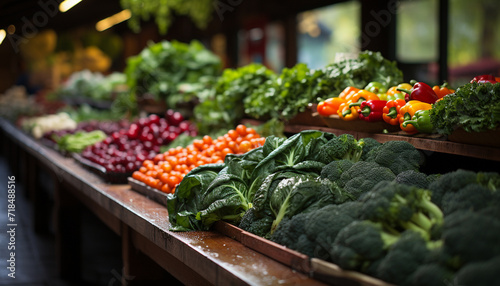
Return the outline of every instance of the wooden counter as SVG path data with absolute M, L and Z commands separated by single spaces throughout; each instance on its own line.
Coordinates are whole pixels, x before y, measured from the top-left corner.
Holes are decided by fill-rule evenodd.
M 122 253 L 124 264 L 124 277 L 138 276 L 134 250 L 139 250 L 150 258 L 176 278 L 186 285 L 323 285 L 321 283 L 293 270 L 266 256 L 250 249 L 238 242 L 215 231 L 205 232 L 171 232 L 166 208 L 131 190 L 130 185 L 110 185 L 105 183 L 98 177 L 87 171 L 71 158 L 66 158 L 55 151 L 42 145 L 4 119 L 0 119 L 1 139 L 3 144 L 12 143 L 9 150 L 17 148 L 30 172 L 36 172 L 37 166 L 48 170 L 52 175 L 57 186 L 54 193 L 56 212 L 55 221 L 58 265 L 61 277 L 76 279 L 79 275 L 79 249 L 80 245 L 79 230 L 75 223 L 79 204 L 89 209 L 116 233 L 122 237 Z M 36 186 L 28 186 L 28 191 L 36 202 Z M 130 285 L 134 285 L 129 281 L 121 281 Z M 25 178 L 35 176 L 30 173 Z

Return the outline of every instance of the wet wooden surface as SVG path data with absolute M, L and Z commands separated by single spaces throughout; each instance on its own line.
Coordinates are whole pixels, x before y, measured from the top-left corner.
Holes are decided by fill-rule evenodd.
M 68 241 L 74 238 L 77 233 L 69 233 L 68 221 L 77 209 L 72 206 L 74 198 L 92 211 L 117 234 L 121 235 L 125 250 L 132 248 L 140 250 L 182 282 L 188 285 L 320 285 L 323 284 L 293 270 L 286 266 L 216 231 L 204 232 L 169 232 L 168 212 L 165 207 L 132 190 L 129 185 L 107 185 L 102 179 L 86 170 L 71 158 L 64 157 L 55 151 L 44 146 L 5 120 L 0 119 L 0 126 L 3 131 L 3 136 L 7 136 L 24 152 L 33 157 L 39 166 L 51 172 L 59 186 L 56 190 L 60 215 L 59 220 L 61 224 L 57 234 L 61 271 L 67 271 L 78 263 L 67 257 L 77 252 Z M 131 261 L 124 261 L 125 266 L 130 265 Z

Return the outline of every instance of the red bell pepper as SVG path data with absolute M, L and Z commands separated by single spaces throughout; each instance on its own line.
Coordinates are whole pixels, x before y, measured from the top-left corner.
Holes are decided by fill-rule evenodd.
M 387 101 L 381 100 L 369 100 L 361 102 L 359 116 L 360 119 L 370 122 L 378 121 L 382 121 L 383 119 L 382 114 L 383 116 L 383 110 L 386 105 Z
M 411 90 L 409 90 L 398 88 L 397 90 L 407 93 L 405 97 L 405 101 L 416 100 L 432 104 L 436 102 L 439 98 L 431 87 L 425 83 L 412 81 L 414 84 Z
M 470 83 L 476 82 L 479 83 L 486 83 L 488 82 L 494 84 L 498 83 L 498 82 L 494 76 L 490 75 L 481 75 L 473 78 Z

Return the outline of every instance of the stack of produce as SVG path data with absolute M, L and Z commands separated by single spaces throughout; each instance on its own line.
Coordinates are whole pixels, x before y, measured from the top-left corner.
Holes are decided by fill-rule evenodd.
M 126 80 L 125 74 L 116 72 L 106 76 L 98 72 L 92 72 L 88 70 L 83 70 L 78 72 L 73 73 L 53 94 L 59 98 L 70 100 L 74 99 L 77 100 L 111 101 L 113 100 L 113 95 L 115 91 L 123 90 Z
M 373 81 L 377 81 L 387 86 L 395 85 L 403 80 L 402 72 L 396 67 L 396 63 L 384 59 L 380 53 L 364 51 L 355 59 L 344 60 L 317 70 L 311 70 L 305 64 L 300 63 L 291 68 L 285 68 L 277 75 L 261 65 L 253 64 L 234 70 L 226 69 L 210 93 L 200 96 L 201 104 L 196 107 L 195 113 L 200 126 L 200 130 L 210 130 L 215 128 L 235 126 L 241 118 L 252 118 L 261 120 L 278 119 L 282 121 L 291 119 L 301 112 L 305 111 L 310 103 L 315 103 L 338 94 L 346 87 L 352 85 L 362 87 Z
M 333 262 L 344 269 L 359 271 L 398 285 L 439 285 L 445 281 L 459 281 L 465 285 L 492 285 L 500 257 L 496 237 L 500 234 L 499 203 L 500 173 L 478 173 L 462 170 L 444 174 L 427 175 L 418 171 L 422 163 L 421 153 L 406 141 L 391 141 L 381 144 L 370 138 L 356 140 L 350 135 L 335 135 L 318 131 L 304 131 L 286 139 L 268 137 L 263 146 L 238 156 L 231 155 L 221 164 L 211 164 L 196 168 L 186 175 L 167 202 L 170 222 L 174 231 L 207 230 L 216 220 L 224 220 L 235 224 L 245 230 L 269 239 L 310 256 Z
M 82 157 L 104 167 L 108 173 L 131 173 L 139 168 L 146 159 L 153 159 L 160 151 L 160 147 L 169 143 L 176 139 L 179 134 L 186 133 L 195 137 L 197 133 L 193 124 L 183 118 L 181 114 L 172 110 L 168 110 L 164 119 L 154 114 L 145 118 L 141 118 L 134 122 L 126 129 L 117 130 L 104 140 L 84 149 L 82 153 Z
M 207 164 L 224 162 L 225 157 L 229 154 L 242 154 L 263 145 L 265 138 L 259 136 L 253 128 L 248 128 L 243 125 L 239 125 L 233 130 L 229 130 L 225 135 L 221 136 L 214 140 L 206 134 L 202 139 L 195 140 L 185 148 L 179 147 L 170 149 L 162 154 L 155 155 L 154 160 L 145 160 L 141 168 L 133 173 L 132 177 L 137 180 L 144 183 L 150 187 L 157 189 L 165 193 L 173 193 L 176 187 L 189 172 L 197 167 Z
M 38 113 L 42 111 L 40 107 L 37 104 L 33 96 L 30 97 L 27 93 L 26 88 L 21 86 L 15 86 L 6 90 L 4 94 L 0 94 L 0 113 L 1 117 L 5 118 L 12 121 L 16 121 L 20 116 L 31 116 Z
M 474 79 L 469 83 L 458 88 L 456 92 L 444 97 L 435 103 L 429 113 L 431 123 L 438 133 L 450 135 L 456 129 L 461 128 L 468 132 L 479 132 L 496 129 L 500 123 L 500 78 L 495 78 L 487 80 Z M 487 78 L 489 76 L 482 76 Z
M 77 127 L 77 123 L 65 112 L 61 112 L 59 113 L 50 115 L 46 115 L 37 117 L 28 118 L 22 121 L 21 125 L 23 129 L 31 133 L 33 137 L 38 139 L 42 137 L 46 133 L 52 131 L 62 130 L 69 129 L 74 129 Z
M 498 98 L 500 93 L 500 86 L 496 77 L 484 75 L 474 78 L 469 84 L 459 87 L 456 91 L 447 87 L 447 84 L 432 87 L 422 82 L 403 83 L 388 89 L 379 82 L 371 82 L 363 89 L 359 89 L 353 86 L 346 87 L 337 97 L 332 97 L 320 102 L 317 107 L 318 114 L 325 117 L 336 116 L 343 120 L 355 120 L 359 119 L 370 122 L 383 121 L 391 125 L 397 125 L 408 134 L 423 133 L 436 133 L 449 135 L 459 127 L 469 132 L 480 132 L 497 128 L 500 118 L 496 115 L 500 109 Z
M 220 72 L 221 64 L 220 59 L 214 54 L 207 49 L 199 41 L 193 41 L 189 44 L 173 41 L 171 42 L 164 41 L 151 45 L 144 49 L 139 55 L 129 58 L 125 72 L 127 79 L 127 83 L 133 93 L 139 96 L 150 94 L 157 100 L 165 102 L 169 108 L 178 108 L 179 104 L 189 102 L 196 99 L 199 93 L 203 93 L 204 91 L 212 86 Z

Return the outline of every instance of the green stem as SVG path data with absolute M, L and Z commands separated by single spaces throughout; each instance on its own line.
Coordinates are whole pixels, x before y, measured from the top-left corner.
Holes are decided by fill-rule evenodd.
M 363 101 L 362 99 L 361 101 L 359 101 L 355 103 L 351 103 L 349 106 L 350 108 L 356 106 L 360 106 Z
M 395 107 L 391 107 L 389 110 L 389 113 L 387 113 L 387 117 L 388 116 L 392 118 L 396 118 L 397 114 L 397 109 Z
M 417 121 L 418 120 L 406 120 L 408 121 L 404 121 L 402 125 L 404 127 L 405 127 L 409 124 L 413 125 L 414 127 L 418 129 L 420 127 L 418 127 L 419 125 Z
M 371 112 L 371 108 L 369 106 L 365 106 L 361 111 L 361 114 L 366 117 L 368 117 L 369 116 Z
M 411 91 L 406 89 L 401 88 L 397 88 L 398 91 L 400 91 L 404 92 L 408 94 L 411 94 Z
M 347 115 L 351 114 L 351 110 L 349 109 L 346 110 L 342 112 L 343 117 L 347 116 Z

